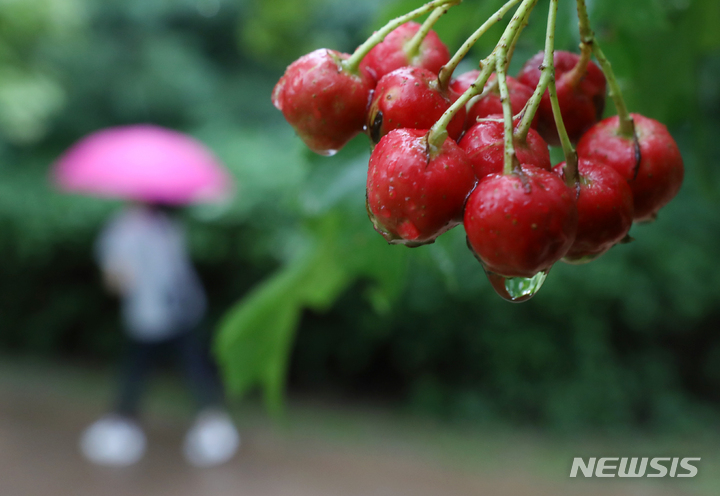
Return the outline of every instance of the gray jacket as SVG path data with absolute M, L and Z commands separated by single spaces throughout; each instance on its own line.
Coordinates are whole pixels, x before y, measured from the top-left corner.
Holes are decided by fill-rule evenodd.
M 101 234 L 96 244 L 96 258 L 102 270 L 116 274 L 128 284 L 122 295 L 122 314 L 126 330 L 131 337 L 144 341 L 158 341 L 170 338 L 195 327 L 203 317 L 206 307 L 205 293 L 187 252 L 184 233 L 179 223 L 160 210 L 139 206 L 126 208 L 110 221 Z

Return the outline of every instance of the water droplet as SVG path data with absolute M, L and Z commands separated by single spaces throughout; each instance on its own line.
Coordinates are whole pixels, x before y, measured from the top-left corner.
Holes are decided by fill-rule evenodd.
M 549 269 L 539 272 L 530 278 L 514 277 L 506 277 L 490 271 L 483 266 L 487 276 L 493 288 L 499 296 L 508 301 L 517 303 L 526 301 L 533 297 L 539 290 L 542 286 L 547 276 Z

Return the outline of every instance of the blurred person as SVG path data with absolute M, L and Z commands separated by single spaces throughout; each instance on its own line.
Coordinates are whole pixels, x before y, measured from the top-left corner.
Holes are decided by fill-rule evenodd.
M 233 456 L 239 445 L 239 435 L 223 406 L 222 392 L 195 331 L 204 315 L 206 307 L 205 293 L 187 252 L 183 229 L 173 215 L 173 208 L 158 204 L 138 204 L 125 209 L 108 223 L 96 243 L 96 256 L 107 289 L 120 297 L 123 326 L 128 339 L 118 396 L 112 413 L 92 424 L 81 437 L 81 448 L 87 458 L 96 463 L 110 465 L 131 465 L 143 456 L 146 445 L 145 436 L 138 422 L 140 397 L 151 367 L 166 354 L 173 353 L 179 361 L 196 399 L 200 412 L 184 441 L 184 455 L 192 465 L 209 466 L 225 462 Z
M 232 179 L 223 165 L 204 144 L 184 133 L 150 124 L 136 124 L 103 129 L 85 136 L 59 157 L 51 170 L 52 182 L 62 191 L 99 197 L 121 199 L 133 203 L 109 222 L 97 241 L 96 256 L 106 288 L 120 297 L 124 327 L 128 340 L 119 393 L 112 412 L 91 425 L 82 435 L 80 443 L 84 456 L 96 463 L 110 465 L 129 465 L 141 459 L 146 449 L 146 438 L 138 422 L 140 397 L 150 368 L 164 355 L 172 352 L 180 361 L 197 400 L 200 412 L 185 439 L 184 452 L 186 458 L 192 465 L 209 466 L 225 462 L 231 458 L 239 446 L 239 435 L 223 406 L 221 390 L 195 332 L 205 313 L 206 295 L 188 255 L 183 230 L 173 214 L 175 209 L 188 204 L 226 201 L 233 192 Z
M 140 204 L 125 209 L 109 222 L 96 242 L 96 256 L 107 289 L 120 297 L 123 326 L 128 339 L 118 396 L 112 413 L 95 422 L 82 435 L 81 448 L 85 456 L 95 463 L 107 465 L 129 465 L 140 460 L 145 451 L 146 438 L 138 422 L 140 397 L 151 367 L 166 354 L 173 353 L 180 362 L 197 402 L 200 414 L 184 439 L 184 455 L 192 465 L 209 466 L 225 462 L 231 458 L 239 446 L 239 435 L 223 406 L 222 391 L 195 332 L 207 309 L 205 293 L 187 252 L 183 230 L 169 206 Z

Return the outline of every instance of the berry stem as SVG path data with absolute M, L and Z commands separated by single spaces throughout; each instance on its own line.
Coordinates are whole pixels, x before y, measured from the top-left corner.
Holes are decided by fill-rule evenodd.
M 591 28 L 587 11 L 586 0 L 576 0 L 578 19 L 579 32 L 582 43 L 592 45 L 594 38 L 594 33 Z
M 614 103 L 619 116 L 620 126 L 620 134 L 627 137 L 635 137 L 635 129 L 634 122 L 625 103 L 619 84 L 612 69 L 611 64 L 602 51 L 596 40 L 592 46 L 593 53 L 598 61 L 601 68 L 607 80 L 609 89 L 609 95 Z
M 508 50 L 508 58 L 507 67 L 508 69 L 513 56 L 516 46 L 521 34 L 524 29 L 529 24 L 530 10 L 525 15 L 522 22 L 519 27 L 517 32 L 512 40 Z
M 585 0 L 576 0 L 579 23 L 579 29 L 581 41 L 581 47 L 584 52 L 589 49 L 584 46 L 590 47 L 598 62 L 604 74 L 609 86 L 609 95 L 613 101 L 618 113 L 620 123 L 619 130 L 620 134 L 626 137 L 635 137 L 635 129 L 634 122 L 627 108 L 618 82 L 613 71 L 610 63 L 603 53 L 591 28 Z
M 475 81 L 443 114 L 430 129 L 428 135 L 428 141 L 431 151 L 435 150 L 440 148 L 448 135 L 446 130 L 448 125 L 460 108 L 464 107 L 470 99 L 482 92 L 486 83 L 493 71 L 495 63 L 495 55 L 491 54 L 488 58 L 480 62 L 480 73 Z
M 432 11 L 437 8 L 444 6 L 448 7 L 457 4 L 460 0 L 434 0 L 402 16 L 396 18 L 392 20 L 372 35 L 354 51 L 350 57 L 342 62 L 342 66 L 344 70 L 357 75 L 360 63 L 365 56 L 391 32 L 403 24 L 422 15 Z
M 510 174 L 515 168 L 517 160 L 513 140 L 513 116 L 506 77 L 507 65 L 507 51 L 501 51 L 501 55 L 497 58 L 496 65 L 497 81 L 503 110 L 504 130 L 504 161 L 503 174 Z
M 441 90 L 446 90 L 448 87 L 453 74 L 457 66 L 479 39 L 494 25 L 501 20 L 508 11 L 521 0 L 509 0 L 497 11 L 486 20 L 463 44 L 456 52 L 448 63 L 444 65 L 440 71 L 438 78 Z
M 497 78 L 503 110 L 505 135 L 504 138 L 504 163 L 503 174 L 511 174 L 517 162 L 513 142 L 513 117 L 509 93 L 507 86 L 506 76 L 508 61 L 508 54 L 509 46 L 515 38 L 522 24 L 537 2 L 537 0 L 523 0 L 522 4 L 519 6 L 498 43 L 495 50 L 497 52 L 496 65 Z
M 581 54 L 578 61 L 571 71 L 570 71 L 564 76 L 572 88 L 576 87 L 585 74 L 592 55 L 592 47 L 584 43 L 580 43 Z
M 498 83 L 500 88 L 505 120 L 505 170 L 510 174 L 516 161 L 513 143 L 513 136 L 512 123 L 513 119 L 506 79 L 506 69 L 509 44 L 515 37 L 521 24 L 536 4 L 538 0 L 523 0 L 505 30 L 501 38 L 492 53 L 480 63 L 480 74 L 476 80 L 444 113 L 428 132 L 428 143 L 431 154 L 442 146 L 447 136 L 446 128 L 457 111 L 461 108 L 474 96 L 482 91 L 494 68 L 498 74 Z
M 495 49 L 499 52 L 505 51 L 506 55 L 510 44 L 515 37 L 523 21 L 533 8 L 537 2 L 537 0 L 523 0 L 523 1 L 516 11 L 510 22 L 504 32 Z
M 579 178 L 578 173 L 578 157 L 566 130 L 562 117 L 556 89 L 555 80 L 553 75 L 548 85 L 548 90 L 552 107 L 553 114 L 556 126 L 565 158 L 566 162 L 565 173 L 565 181 L 567 186 L 571 187 L 575 185 Z
M 541 75 L 533 94 L 527 103 L 521 114 L 522 118 L 516 129 L 515 137 L 522 141 L 526 140 L 531 124 L 551 79 L 554 80 L 555 69 L 554 66 L 554 44 L 557 10 L 557 0 L 551 0 L 549 8 L 546 36 L 543 62 L 541 66 Z
M 420 47 L 423 41 L 429 32 L 440 17 L 445 14 L 452 5 L 448 4 L 435 8 L 412 38 L 407 43 L 404 48 L 405 53 L 410 61 L 420 54 Z

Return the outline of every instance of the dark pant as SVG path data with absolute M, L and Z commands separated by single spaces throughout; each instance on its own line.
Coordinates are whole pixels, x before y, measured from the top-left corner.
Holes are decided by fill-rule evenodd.
M 157 342 L 146 342 L 130 339 L 128 343 L 121 375 L 120 389 L 115 411 L 120 414 L 128 416 L 137 416 L 139 408 L 140 398 L 144 388 L 148 374 L 153 366 L 164 357 L 169 354 L 174 354 L 179 361 L 188 382 L 196 399 L 199 408 L 218 406 L 222 403 L 222 393 L 219 383 L 211 366 L 204 348 L 194 332 L 185 332 L 170 339 Z

